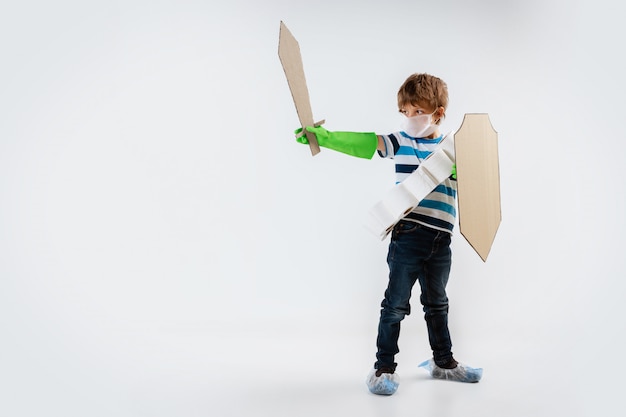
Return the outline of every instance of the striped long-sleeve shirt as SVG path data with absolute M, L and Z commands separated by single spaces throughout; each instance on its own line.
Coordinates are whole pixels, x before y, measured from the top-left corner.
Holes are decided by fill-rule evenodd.
M 452 233 L 456 218 L 456 203 L 457 185 L 456 180 L 450 176 L 440 184 L 427 196 L 421 201 L 417 207 L 404 218 L 405 220 L 414 221 L 432 228 Z M 444 135 L 433 139 L 411 137 L 404 132 L 398 132 L 387 135 L 381 135 L 387 149 L 383 152 L 379 151 L 379 155 L 384 158 L 395 159 L 396 183 L 400 183 L 419 167 L 420 163 L 436 150 Z

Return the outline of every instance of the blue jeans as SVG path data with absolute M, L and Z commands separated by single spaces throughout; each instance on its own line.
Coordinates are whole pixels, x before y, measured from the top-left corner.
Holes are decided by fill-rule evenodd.
M 384 367 L 395 369 L 397 365 L 394 361 L 395 355 L 399 352 L 398 343 L 400 331 L 400 322 L 411 312 L 410 299 L 413 286 L 418 280 L 421 288 L 420 300 L 423 307 L 429 338 L 434 360 L 439 366 L 446 365 L 452 358 L 452 345 L 448 327 L 448 300 L 445 289 L 447 284 L 451 265 L 450 233 L 436 230 L 416 223 L 402 220 L 393 229 L 387 260 L 389 267 L 389 282 L 382 302 L 377 341 L 376 369 Z

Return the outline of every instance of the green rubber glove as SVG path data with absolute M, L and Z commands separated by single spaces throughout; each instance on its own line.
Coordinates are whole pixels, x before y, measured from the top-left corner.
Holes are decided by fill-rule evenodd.
M 372 158 L 377 148 L 378 140 L 376 133 L 346 132 L 331 132 L 322 127 L 315 127 L 307 126 L 306 130 L 315 134 L 319 145 L 323 147 L 347 154 L 353 156 L 368 159 Z M 303 134 L 296 139 L 299 143 L 308 144 L 307 137 Z M 295 131 L 296 135 L 303 133 L 301 127 Z

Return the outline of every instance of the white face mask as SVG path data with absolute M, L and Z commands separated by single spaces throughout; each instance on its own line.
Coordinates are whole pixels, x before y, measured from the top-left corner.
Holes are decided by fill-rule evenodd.
M 438 126 L 437 124 L 431 123 L 431 117 L 434 113 L 429 114 L 424 114 L 411 117 L 405 117 L 402 124 L 402 130 L 412 137 L 417 138 L 427 137 L 433 133 L 437 130 Z

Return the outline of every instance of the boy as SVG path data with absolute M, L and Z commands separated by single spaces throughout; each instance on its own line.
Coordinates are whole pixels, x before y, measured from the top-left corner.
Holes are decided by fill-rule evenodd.
M 387 259 L 389 267 L 389 282 L 382 303 L 378 329 L 376 362 L 366 381 L 369 389 L 373 394 L 388 395 L 394 394 L 399 385 L 394 358 L 399 351 L 398 346 L 400 323 L 411 310 L 409 302 L 414 283 L 419 282 L 421 290 L 420 300 L 423 307 L 433 358 L 419 365 L 428 369 L 434 378 L 455 380 L 465 382 L 478 382 L 482 375 L 482 369 L 475 369 L 459 363 L 454 359 L 451 350 L 452 345 L 447 323 L 448 299 L 445 290 L 451 266 L 450 242 L 456 215 L 456 176 L 452 175 L 440 184 L 393 228 Z M 377 135 L 373 133 L 331 132 L 322 127 L 305 127 L 309 131 L 315 133 L 320 146 L 356 156 L 371 159 L 376 149 L 381 157 L 394 159 L 397 183 L 401 182 L 413 172 L 426 157 L 436 150 L 443 137 L 438 130 L 448 104 L 447 85 L 441 79 L 424 73 L 410 75 L 400 88 L 397 95 L 399 111 L 405 116 L 402 131 L 387 135 Z M 302 143 L 308 143 L 305 136 L 300 136 L 297 140 Z

